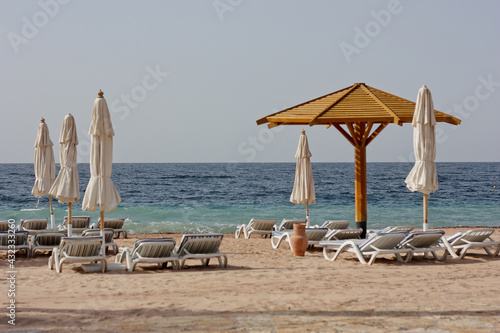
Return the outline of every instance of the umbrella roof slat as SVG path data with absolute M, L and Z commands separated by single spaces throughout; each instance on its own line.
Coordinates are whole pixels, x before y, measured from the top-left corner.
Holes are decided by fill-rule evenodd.
M 368 86 L 363 83 L 357 83 L 351 86 L 275 113 L 263 118 L 257 120 L 257 124 L 272 123 L 274 127 L 285 123 L 290 124 L 310 125 L 321 124 L 328 125 L 336 123 L 357 122 L 361 121 L 379 123 L 393 122 L 400 125 L 412 122 L 415 107 L 415 103 L 375 88 Z M 448 114 L 435 110 L 436 122 L 445 122 L 456 125 L 460 124 L 460 120 Z

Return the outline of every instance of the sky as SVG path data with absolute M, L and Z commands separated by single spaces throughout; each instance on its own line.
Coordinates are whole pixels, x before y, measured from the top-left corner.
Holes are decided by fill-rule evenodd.
M 216 0 L 108 1 L 26 0 L 22 1 L 0 1 L 0 103 L 2 131 L 0 149 L 0 163 L 32 163 L 38 124 L 43 116 L 48 124 L 57 163 L 59 159 L 58 139 L 65 114 L 72 113 L 78 127 L 78 163 L 88 163 L 90 146 L 89 128 L 93 104 L 99 90 L 103 91 L 110 110 L 115 132 L 113 162 L 293 162 L 301 130 L 306 129 L 313 162 L 354 162 L 354 148 L 336 129 L 322 126 L 280 126 L 270 130 L 264 125 L 256 126 L 256 119 L 360 82 L 415 102 L 420 87 L 425 83 L 432 93 L 435 108 L 461 119 L 462 125 L 437 124 L 437 162 L 500 162 L 500 109 L 500 1 L 431 1 L 391 0 L 378 1 Z M 367 147 L 367 162 L 413 162 L 413 129 L 409 123 L 402 126 L 391 124 Z

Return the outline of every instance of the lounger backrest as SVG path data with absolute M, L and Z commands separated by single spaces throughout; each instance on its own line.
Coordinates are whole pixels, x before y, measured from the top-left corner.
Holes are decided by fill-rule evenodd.
M 123 226 L 125 219 L 117 218 L 105 218 L 104 221 L 104 228 L 120 229 L 124 227 Z M 100 229 L 101 222 L 100 218 L 98 224 L 98 225 Z
M 17 246 L 24 245 L 28 245 L 29 243 L 29 237 L 28 239 L 29 233 L 26 231 L 17 231 L 14 233 L 4 232 L 0 232 L 0 246 L 16 245 Z M 15 243 L 9 242 L 9 240 L 13 240 L 11 239 L 15 239 Z M 15 238 L 12 237 L 12 235 L 15 235 Z
M 278 229 L 278 231 L 288 230 L 292 230 L 293 228 L 294 223 L 304 223 L 308 222 L 304 219 L 283 219 L 283 220 Z
M 444 231 L 440 230 L 434 231 L 420 231 L 412 232 L 405 237 L 399 246 L 403 247 L 411 245 L 411 247 L 418 248 L 427 248 L 432 246 L 438 241 L 439 241 L 444 234 Z
M 219 252 L 219 247 L 223 238 L 223 234 L 187 234 L 183 236 L 177 252 L 179 255 L 183 255 L 185 253 L 198 254 L 215 253 Z
M 72 228 L 84 229 L 89 228 L 91 217 L 89 216 L 72 216 Z M 66 215 L 63 223 L 66 228 L 68 224 L 68 218 Z
M 145 241 L 139 242 L 137 246 L 132 253 L 132 257 L 135 257 L 137 255 L 147 258 L 159 258 L 170 257 L 175 247 L 175 241 L 172 239 L 168 240 L 161 240 Z
M 345 229 L 349 226 L 350 222 L 346 220 L 341 221 L 339 220 L 328 220 L 322 225 L 325 227 L 331 230 L 336 229 Z
M 307 237 L 309 241 L 319 241 L 323 239 L 329 230 L 328 228 L 306 228 L 305 232 Z
M 36 234 L 34 240 L 34 244 L 41 246 L 59 246 L 61 242 L 62 237 L 65 237 L 65 234 L 61 232 L 57 232 L 47 231 L 45 232 L 43 231 Z
M 276 222 L 276 220 L 264 219 L 252 219 L 249 224 L 249 227 L 254 229 L 255 230 L 267 230 L 271 231 Z
M 374 248 L 381 249 L 391 249 L 396 247 L 406 236 L 406 232 L 395 232 L 391 233 L 385 233 L 377 234 L 376 236 L 372 237 L 360 245 L 359 247 L 361 251 L 371 251 L 376 249 Z
M 416 227 L 412 226 L 388 226 L 380 231 L 380 233 L 386 233 L 401 232 L 405 232 L 407 233 L 411 231 Z
M 10 225 L 8 221 L 0 221 L 0 231 L 8 231 L 10 229 Z
M 48 219 L 22 219 L 21 222 L 21 229 L 24 230 L 42 230 L 47 229 L 47 223 Z
M 360 228 L 361 229 L 341 229 L 336 231 L 331 238 L 334 239 L 340 240 L 349 239 L 354 239 L 359 238 L 361 234 L 364 230 Z
M 473 229 L 468 231 L 464 233 L 454 241 L 453 240 L 452 245 L 460 245 L 467 244 L 467 242 L 465 241 L 472 242 L 482 242 L 484 241 L 493 234 L 495 230 L 491 228 L 482 228 L 480 229 Z
M 102 234 L 101 233 L 100 229 L 86 229 L 88 230 L 84 230 L 82 234 L 83 237 L 99 236 Z M 105 244 L 106 243 L 110 243 L 114 242 L 113 239 L 114 232 L 113 229 L 107 228 L 108 229 L 104 229 Z
M 102 237 L 63 237 L 61 241 L 60 250 L 64 253 L 69 256 L 78 257 L 83 257 L 98 256 L 100 252 L 102 245 Z

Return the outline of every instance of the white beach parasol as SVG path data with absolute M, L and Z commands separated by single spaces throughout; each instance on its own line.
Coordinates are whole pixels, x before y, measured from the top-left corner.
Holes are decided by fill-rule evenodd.
M 76 203 L 80 197 L 78 169 L 77 162 L 77 150 L 76 146 L 78 145 L 77 130 L 74 118 L 71 114 L 65 116 L 59 140 L 60 146 L 60 164 L 61 168 L 57 177 L 49 192 L 49 194 L 56 198 L 59 202 L 68 204 L 68 236 L 72 237 L 72 227 L 71 223 L 72 211 L 71 205 Z
M 35 172 L 35 182 L 31 192 L 34 196 L 39 198 L 45 195 L 49 195 L 51 222 L 51 229 L 55 229 L 55 221 L 53 211 L 52 197 L 49 192 L 55 178 L 55 162 L 53 150 L 53 144 L 50 139 L 48 127 L 45 122 L 45 118 L 42 118 L 38 128 L 37 137 L 35 143 L 34 170 Z
M 107 104 L 102 91 L 100 91 L 97 98 L 94 103 L 91 123 L 89 131 L 89 135 L 91 135 L 90 168 L 91 177 L 87 186 L 83 200 L 82 209 L 85 210 L 95 211 L 98 205 L 100 206 L 101 222 L 101 233 L 104 238 L 104 212 L 109 212 L 114 210 L 121 200 L 119 195 L 111 179 L 112 167 L 113 141 L 114 132 Z M 103 252 L 104 250 L 104 240 L 103 241 Z
M 423 219 L 423 230 L 428 231 L 428 208 L 427 204 L 428 196 L 431 192 L 435 192 L 438 188 L 438 180 L 436 166 L 434 161 L 436 154 L 435 129 L 436 120 L 435 119 L 433 102 L 431 92 L 424 84 L 418 93 L 412 124 L 414 128 L 413 137 L 414 143 L 415 164 L 405 181 L 408 188 L 413 192 L 417 191 L 423 193 L 423 204 L 424 208 Z
M 290 198 L 290 202 L 297 204 L 306 204 L 306 212 L 307 226 L 308 228 L 310 223 L 308 203 L 315 203 L 315 191 L 310 158 L 312 155 L 309 149 L 307 137 L 305 134 L 305 130 L 303 130 L 299 140 L 299 144 L 295 156 L 297 159 L 295 177 L 294 186 Z

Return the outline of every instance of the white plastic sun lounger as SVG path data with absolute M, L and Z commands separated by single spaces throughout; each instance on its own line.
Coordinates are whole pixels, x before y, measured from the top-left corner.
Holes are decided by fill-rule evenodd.
M 105 244 L 104 244 L 106 252 L 107 251 L 109 246 L 110 248 L 111 246 L 113 254 L 116 254 L 118 251 L 118 246 L 114 241 L 113 236 L 114 238 L 114 233 L 113 229 L 109 228 L 105 228 L 104 230 Z M 90 237 L 101 236 L 101 230 L 99 229 L 87 229 L 82 232 L 82 237 Z
M 321 247 L 322 245 L 325 259 L 332 261 L 335 261 L 341 253 L 347 251 L 355 254 L 361 263 L 371 265 L 379 254 L 394 254 L 397 260 L 403 262 L 410 262 L 412 255 L 412 250 L 408 248 L 397 248 L 398 244 L 406 237 L 406 233 L 402 232 L 395 232 L 393 233 L 384 233 L 378 234 L 369 239 L 363 240 L 330 241 L 319 242 Z M 335 255 L 332 257 L 330 256 L 332 249 L 336 249 Z M 401 253 L 407 254 L 405 260 L 401 257 Z M 365 257 L 370 257 L 370 259 L 367 263 Z
M 171 238 L 159 238 L 155 239 L 138 239 L 131 250 L 128 248 L 121 249 L 115 258 L 115 262 L 121 263 L 126 260 L 128 271 L 134 271 L 138 263 L 155 263 L 159 265 L 159 267 L 166 267 L 170 261 L 174 270 L 177 269 L 179 265 L 178 260 L 174 253 L 175 245 L 175 240 Z
M 223 238 L 223 233 L 214 233 L 212 234 L 184 234 L 179 245 L 179 246 L 174 249 L 174 254 L 180 262 L 179 268 L 184 268 L 184 264 L 187 259 L 199 259 L 204 266 L 208 266 L 210 258 L 218 258 L 220 267 L 227 267 L 227 255 L 218 250 Z
M 331 230 L 343 229 L 347 229 L 350 223 L 348 220 L 326 220 L 321 226 L 321 227 L 330 229 Z
M 13 223 L 9 223 L 9 221 L 0 221 L 0 231 L 9 231 L 7 230 L 11 229 L 11 225 L 15 224 Z
M 418 231 L 410 232 L 397 247 L 402 248 L 409 248 L 412 250 L 412 254 L 413 258 L 417 254 L 423 253 L 424 258 L 428 258 L 428 254 L 430 251 L 436 260 L 445 260 L 447 256 L 447 251 L 446 247 L 439 245 L 440 241 L 445 232 L 441 230 L 437 230 L 433 231 Z M 440 257 L 437 253 L 437 251 L 443 251 L 443 255 Z
M 235 238 L 239 238 L 239 237 L 243 231 L 245 239 L 250 238 L 251 234 L 255 234 L 260 235 L 264 238 L 266 238 L 272 234 L 273 228 L 277 220 L 267 219 L 258 219 L 252 218 L 247 225 L 242 225 L 238 226 L 235 232 Z
M 113 229 L 115 238 L 119 238 L 121 233 L 123 236 L 123 238 L 127 238 L 128 234 L 126 229 L 123 227 L 125 220 L 124 218 L 104 218 L 104 229 L 109 229 L 107 228 Z M 96 228 L 94 224 L 90 227 L 100 229 L 101 225 L 101 220 L 99 217 L 98 223 Z
M 81 234 L 84 230 L 89 229 L 90 224 L 91 216 L 72 216 L 72 233 L 76 233 Z M 64 217 L 63 225 L 59 227 L 60 232 L 61 231 L 67 231 L 68 229 L 68 216 Z
M 107 261 L 105 255 L 101 254 L 102 242 L 102 237 L 63 237 L 59 248 L 54 248 L 51 257 L 49 258 L 48 265 L 51 270 L 55 266 L 57 272 L 62 272 L 62 267 L 65 262 L 90 262 L 88 263 L 100 262 L 103 274 L 107 268 Z
M 463 258 L 468 250 L 472 248 L 483 248 L 489 256 L 496 256 L 500 251 L 500 241 L 496 241 L 490 237 L 496 230 L 492 228 L 482 228 L 478 229 L 472 229 L 465 232 L 460 232 L 448 237 L 442 237 L 443 244 L 448 250 L 448 251 L 453 258 Z
M 296 223 L 305 223 L 308 221 L 305 219 L 283 219 L 280 225 L 278 226 L 274 226 L 274 230 L 277 231 L 292 231 L 293 229 L 293 224 Z
M 48 250 L 52 251 L 56 247 L 60 247 L 61 239 L 67 235 L 63 232 L 53 231 L 41 231 L 32 236 L 31 247 L 31 257 L 35 257 L 35 250 Z
M 26 254 L 26 258 L 30 256 L 29 240 L 29 235 L 28 231 L 17 231 L 13 232 L 3 231 L 0 234 L 0 250 L 4 250 L 8 251 L 13 249 L 11 245 L 14 245 L 15 251 L 21 250 L 25 250 Z M 11 246 L 9 249 L 9 245 Z
M 40 231 L 47 230 L 47 226 L 48 220 L 47 218 L 43 219 L 21 219 L 21 221 L 18 230 L 21 230 L 28 231 L 30 235 L 33 235 Z
M 313 247 L 323 241 L 325 236 L 329 230 L 328 228 L 305 228 L 305 232 L 308 239 L 308 247 Z M 275 231 L 272 233 L 271 242 L 273 249 L 278 249 L 281 243 L 284 241 L 288 243 L 291 250 L 293 251 L 292 245 L 289 238 L 293 235 L 293 231 Z

